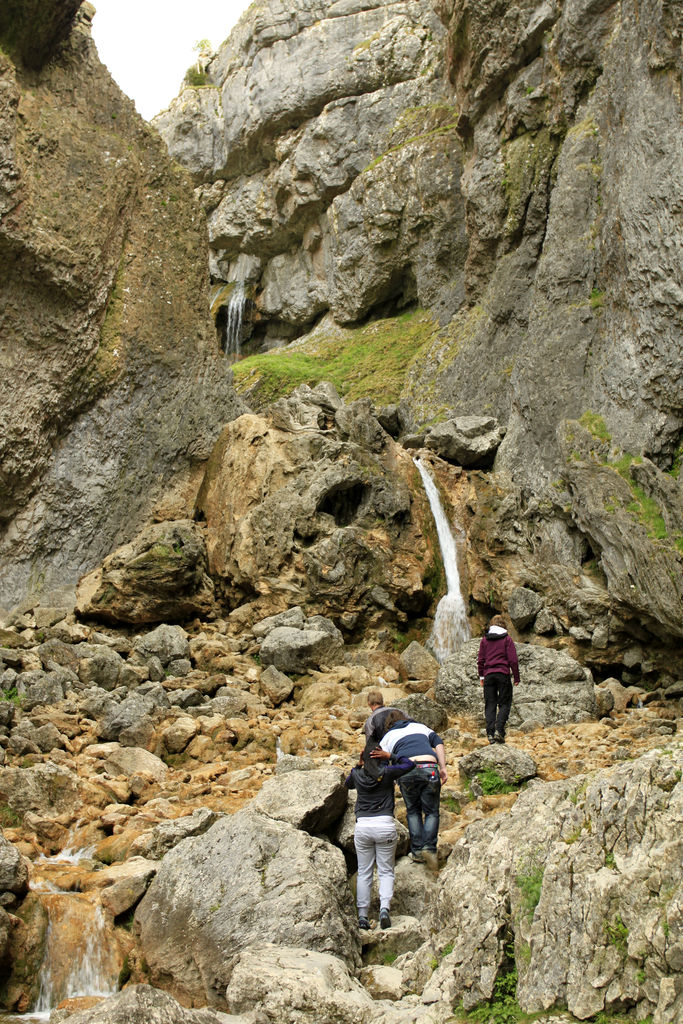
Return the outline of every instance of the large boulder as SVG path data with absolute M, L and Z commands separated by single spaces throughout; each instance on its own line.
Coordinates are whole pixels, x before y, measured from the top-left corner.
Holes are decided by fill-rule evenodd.
M 337 821 L 344 812 L 347 804 L 347 791 L 344 785 L 344 776 L 336 769 L 321 769 L 314 772 L 306 771 L 291 771 L 266 781 L 251 805 L 253 809 L 273 819 L 287 822 L 295 827 L 313 834 L 321 834 Z
M 592 674 L 565 652 L 527 644 L 516 644 L 520 670 L 520 685 L 514 688 L 512 708 L 509 721 L 512 727 L 528 727 L 589 720 L 597 715 Z M 453 712 L 483 716 L 483 693 L 479 680 L 477 668 L 478 639 L 467 642 L 441 666 L 435 689 L 437 701 Z
M 11 1 L 0 12 L 0 115 L 4 153 L 0 189 L 0 306 L 3 310 L 4 369 L 0 383 L 0 478 L 0 602 L 12 606 L 30 590 L 74 583 L 160 511 L 159 519 L 188 515 L 198 468 L 209 454 L 220 426 L 244 408 L 232 389 L 230 368 L 222 355 L 210 314 L 205 254 L 205 227 L 187 179 L 100 62 L 90 35 L 91 4 Z M 27 75 L 22 60 L 41 71 Z
M 262 942 L 265 934 L 275 943 L 336 954 L 353 970 L 360 964 L 359 941 L 343 855 L 328 842 L 313 837 L 282 821 L 277 821 L 249 808 L 218 821 L 202 836 L 185 840 L 164 856 L 157 875 L 134 915 L 142 949 L 153 979 L 172 981 L 175 990 L 189 999 L 225 1006 L 225 992 L 241 950 Z
M 0 802 L 9 806 L 18 814 L 23 814 L 28 811 L 43 815 L 57 815 L 61 813 L 72 813 L 79 803 L 80 783 L 78 776 L 67 768 L 49 762 L 25 768 L 7 767 L 0 769 Z
M 505 432 L 493 417 L 464 416 L 458 418 L 446 420 L 429 428 L 425 437 L 424 445 L 445 460 L 454 462 L 463 466 L 481 467 L 490 465 L 501 442 Z
M 347 965 L 336 956 L 327 953 L 266 943 L 251 946 L 239 953 L 226 994 L 227 1003 L 231 1013 L 244 1013 L 257 1010 L 273 1021 L 286 1021 L 292 1024 L 318 1024 L 322 1021 L 333 1021 L 337 1024 L 353 1024 L 374 1018 L 380 1010 L 364 987 L 350 973 Z
M 293 629 L 286 627 L 278 627 L 270 632 L 264 640 L 260 649 L 261 662 L 266 666 L 272 665 L 281 672 L 303 673 L 309 668 L 323 669 L 332 667 L 340 663 L 343 659 L 344 644 L 342 635 L 336 629 L 334 633 L 317 629 Z
M 446 928 L 454 943 L 429 980 L 430 997 L 469 1008 L 491 997 L 496 978 L 505 972 L 506 946 L 513 940 L 518 977 L 516 998 L 523 1011 L 537 1013 L 562 1003 L 579 1019 L 629 1010 L 638 1018 L 650 1015 L 661 1023 L 677 1021 L 683 1008 L 683 836 L 679 827 L 683 803 L 683 751 L 651 751 L 637 760 L 588 778 L 552 783 L 532 783 L 518 798 L 510 812 L 472 824 L 455 846 L 441 877 L 430 919 L 431 928 Z
M 213 587 L 206 571 L 208 567 L 205 545 L 198 527 L 188 520 L 154 524 L 146 528 L 132 541 L 108 555 L 101 566 L 80 580 L 77 593 L 77 611 L 80 616 L 104 621 L 140 624 L 152 622 L 173 622 L 207 614 L 213 604 Z
M 28 891 L 29 885 L 28 868 L 18 849 L 3 836 L 0 836 L 0 893 L 10 893 L 14 896 L 23 896 Z
M 285 628 L 293 637 L 302 625 L 300 606 L 324 613 L 349 631 L 427 609 L 432 596 L 423 580 L 439 556 L 421 525 L 428 511 L 421 502 L 411 502 L 414 468 L 410 456 L 386 435 L 381 451 L 371 451 L 345 434 L 332 420 L 324 430 L 311 425 L 282 425 L 282 416 L 269 409 L 262 416 L 244 415 L 226 426 L 214 450 L 197 501 L 197 513 L 205 520 L 209 569 L 218 591 L 232 606 L 257 597 L 257 607 L 283 615 L 256 621 L 256 634 L 263 637 L 262 658 Z M 328 400 L 306 388 L 289 397 L 289 408 Z M 293 666 L 267 657 L 280 671 L 304 672 L 301 659 Z M 316 629 L 322 624 L 308 619 L 305 627 Z
M 122 991 L 87 1009 L 69 1013 L 67 1017 L 57 1016 L 58 1021 L 66 1019 L 72 1024 L 219 1024 L 219 1017 L 209 1009 L 190 1009 L 180 1004 L 168 993 L 147 984 L 129 985 Z M 233 1024 L 243 1024 L 237 1017 Z

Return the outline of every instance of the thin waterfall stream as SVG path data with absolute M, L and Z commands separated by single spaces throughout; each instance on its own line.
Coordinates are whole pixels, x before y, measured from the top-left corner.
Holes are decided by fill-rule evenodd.
M 244 282 L 236 282 L 227 307 L 226 316 L 224 342 L 224 350 L 226 355 L 238 358 L 241 354 L 241 338 L 244 313 L 247 300 Z
M 422 479 L 436 526 L 446 576 L 447 592 L 438 604 L 429 644 L 440 663 L 456 651 L 460 645 L 470 638 L 470 631 L 467 619 L 465 604 L 461 591 L 456 543 L 442 505 L 437 487 L 427 467 L 418 457 L 414 461 Z

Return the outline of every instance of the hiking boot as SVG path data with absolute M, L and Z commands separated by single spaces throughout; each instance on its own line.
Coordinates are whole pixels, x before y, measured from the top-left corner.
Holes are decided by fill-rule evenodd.
M 380 909 L 380 916 L 379 920 L 381 929 L 387 929 L 391 927 L 391 921 L 388 909 Z
M 505 736 L 498 732 L 497 731 L 494 737 L 494 742 L 497 743 L 501 744 L 505 744 Z
M 487 735 L 488 743 L 491 745 L 495 743 L 496 742 L 494 733 L 488 733 Z
M 368 918 L 364 916 L 360 915 L 358 919 L 358 923 L 359 929 L 366 930 L 370 930 L 370 924 Z
M 437 873 L 439 868 L 437 855 L 435 851 L 425 849 L 422 852 L 422 857 L 425 864 L 433 873 Z
M 411 860 L 415 863 L 424 863 L 424 859 L 421 851 L 416 853 L 411 853 Z

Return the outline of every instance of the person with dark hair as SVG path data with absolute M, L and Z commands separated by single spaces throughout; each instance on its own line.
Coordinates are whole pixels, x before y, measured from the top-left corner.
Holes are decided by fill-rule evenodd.
M 478 655 L 478 672 L 481 685 L 484 691 L 486 730 L 489 743 L 504 743 L 506 726 L 511 708 L 513 691 L 510 676 L 514 679 L 514 686 L 519 685 L 520 679 L 518 660 L 515 645 L 508 633 L 502 616 L 496 615 L 491 618 L 488 627 L 480 643 Z
M 448 778 L 446 766 L 443 740 L 432 730 L 420 723 L 410 720 L 399 710 L 390 712 L 385 721 L 385 734 L 381 742 L 381 752 L 374 751 L 372 757 L 406 757 L 415 764 L 415 771 L 398 782 L 406 805 L 407 819 L 411 842 L 411 853 L 413 861 L 426 864 L 433 871 L 438 870 L 437 843 L 439 823 L 439 805 L 441 786 Z
M 377 745 L 370 739 L 363 752 L 362 763 L 353 768 L 345 782 L 346 787 L 357 791 L 355 811 L 356 823 L 354 842 L 358 863 L 356 898 L 359 928 L 370 929 L 369 913 L 372 879 L 376 862 L 380 902 L 380 925 L 383 930 L 391 926 L 390 906 L 394 888 L 394 867 L 397 838 L 394 810 L 395 803 L 394 784 L 398 778 L 414 770 L 414 763 L 407 758 L 395 757 L 388 764 L 371 756 Z

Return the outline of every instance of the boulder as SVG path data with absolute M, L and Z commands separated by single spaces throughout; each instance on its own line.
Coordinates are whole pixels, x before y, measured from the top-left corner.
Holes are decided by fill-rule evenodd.
M 65 1017 L 60 1015 L 62 1011 L 53 1011 L 57 1024 L 66 1019 L 72 1024 L 220 1024 L 219 1018 L 210 1009 L 189 1009 L 179 1003 L 168 993 L 147 984 L 128 985 L 124 990 L 99 1002 L 91 1008 L 70 1013 Z M 236 1018 L 230 1024 L 247 1024 Z
M 38 670 L 19 673 L 15 681 L 17 693 L 22 700 L 22 708 L 25 712 L 29 712 L 39 705 L 55 705 L 65 698 L 65 683 L 69 681 L 68 675 L 63 671 L 55 670 L 46 673 Z
M 513 701 L 509 724 L 513 727 L 529 727 L 590 720 L 598 715 L 591 673 L 565 652 L 527 644 L 517 644 L 521 684 L 513 690 Z M 435 688 L 437 701 L 454 713 L 467 713 L 483 717 L 483 697 L 477 671 L 478 639 L 467 642 L 441 666 Z
M 189 642 L 188 635 L 181 626 L 164 624 L 159 626 L 154 630 L 135 640 L 133 649 L 144 658 L 157 657 L 164 667 L 176 659 L 185 659 L 189 653 Z
M 344 644 L 342 635 L 337 630 L 333 633 L 317 629 L 294 629 L 287 627 L 278 627 L 267 635 L 261 645 L 260 652 L 261 662 L 266 666 L 272 665 L 281 672 L 303 673 L 310 668 L 323 669 L 339 664 L 343 659 Z
M 151 980 L 163 977 L 187 998 L 225 1006 L 225 990 L 241 951 L 262 941 L 265 933 L 278 945 L 294 945 L 308 950 L 335 954 L 353 970 L 360 964 L 359 941 L 343 855 L 329 843 L 248 808 L 215 823 L 204 835 L 184 841 L 167 853 L 135 915 L 142 953 L 149 964 Z M 191 948 L 192 957 L 184 955 Z
M 154 707 L 154 701 L 137 690 L 118 704 L 111 704 L 106 710 L 97 727 L 99 737 L 105 742 L 118 740 L 122 732 L 131 728 L 139 729 L 144 722 L 150 721 L 149 716 Z
M 154 861 L 160 860 L 183 839 L 204 834 L 219 818 L 219 814 L 207 808 L 197 808 L 192 814 L 159 823 L 151 831 L 135 839 L 131 845 L 131 854 Z
M 113 918 L 125 913 L 137 904 L 145 892 L 157 869 L 157 865 L 137 856 L 130 856 L 125 862 L 112 865 L 98 873 L 98 884 L 103 886 L 100 897 L 103 906 Z
M 550 783 L 533 782 L 521 793 L 510 811 L 472 824 L 455 846 L 439 877 L 439 888 L 428 922 L 433 929 L 448 928 L 454 944 L 429 979 L 430 997 L 446 998 L 452 1006 L 461 999 L 466 1010 L 491 997 L 495 980 L 505 961 L 507 944 L 514 933 L 518 1004 L 527 1013 L 544 1012 L 561 1002 L 578 1019 L 626 1011 L 664 1021 L 675 1020 L 675 990 L 683 969 L 680 921 L 682 890 L 683 837 L 676 823 L 681 811 L 683 751 L 655 751 L 590 777 Z
M 121 746 L 116 742 L 88 746 L 85 752 L 87 756 L 102 759 L 106 770 L 113 776 L 122 775 L 130 777 L 137 775 L 148 777 L 157 782 L 162 783 L 167 777 L 168 769 L 162 760 L 155 755 L 144 749 L 131 746 Z
M 252 628 L 253 635 L 257 638 L 264 638 L 275 628 L 287 627 L 295 629 L 300 629 L 304 628 L 305 616 L 303 611 L 300 606 L 295 606 L 284 611 L 267 617 L 256 623 Z
M 153 524 L 141 531 L 134 540 L 108 555 L 101 566 L 79 581 L 77 596 L 77 613 L 84 618 L 96 618 L 102 621 L 140 624 L 152 622 L 172 622 L 186 620 L 195 615 L 206 615 L 213 606 L 213 586 L 207 574 L 206 548 L 198 526 L 189 520 Z
M 0 774 L 0 803 L 8 805 L 15 813 L 22 815 L 28 811 L 42 816 L 71 815 L 80 804 L 80 782 L 78 776 L 67 768 L 49 762 L 25 768 L 4 767 Z
M 438 673 L 439 665 L 435 658 L 420 644 L 413 640 L 401 654 L 399 660 L 401 674 L 405 678 L 411 680 L 424 680 L 435 681 Z
M 352 1024 L 372 1018 L 381 1010 L 361 984 L 352 976 L 346 963 L 336 956 L 324 952 L 267 943 L 253 945 L 243 950 L 236 959 L 226 994 L 227 1005 L 231 1013 L 261 1012 L 269 1020 L 290 1022 L 294 1024 L 318 1024 L 322 1021 L 333 1021 L 337 1024 Z
M 78 675 L 81 682 L 84 686 L 96 686 L 109 691 L 115 689 L 119 684 L 124 666 L 124 662 L 120 654 L 115 651 L 102 646 L 91 656 L 81 658 L 78 663 Z
M 347 796 L 343 774 L 332 768 L 313 771 L 291 771 L 267 780 L 250 805 L 255 811 L 279 821 L 283 821 L 312 834 L 322 834 L 340 818 L 346 808 Z
M 532 624 L 543 605 L 542 598 L 534 591 L 525 587 L 517 587 L 512 592 L 508 601 L 508 613 L 516 629 L 523 629 Z
M 448 727 L 448 715 L 444 706 L 438 702 L 426 696 L 419 694 L 411 694 L 411 695 L 392 700 L 391 706 L 403 711 L 408 717 L 427 726 L 435 732 L 440 733 Z
M 523 782 L 535 777 L 537 773 L 537 766 L 533 759 L 530 755 L 509 745 L 495 744 L 488 747 L 479 748 L 458 760 L 458 771 L 463 778 L 471 779 L 488 770 L 494 772 L 506 785 L 519 786 Z
M 336 414 L 346 425 L 342 431 L 334 419 L 325 429 L 306 425 L 287 430 L 269 406 L 261 416 L 245 415 L 227 426 L 217 443 L 197 499 L 197 512 L 205 519 L 210 574 L 237 606 L 258 597 L 262 608 L 287 609 L 256 623 L 255 636 L 263 636 L 266 651 L 277 629 L 308 629 L 314 625 L 295 608 L 314 607 L 355 633 L 372 623 L 394 620 L 397 610 L 416 612 L 427 608 L 432 598 L 423 581 L 424 568 L 438 557 L 420 524 L 428 510 L 410 500 L 414 469 L 411 458 L 377 427 L 385 441 L 380 451 L 368 450 L 364 432 L 351 427 L 365 421 L 355 410 L 346 421 L 338 409 Z M 291 668 L 275 663 L 280 670 L 302 672 L 305 668 Z M 301 399 L 295 394 L 288 398 L 289 405 Z
M 499 426 L 496 418 L 476 416 L 472 415 L 446 420 L 429 428 L 425 435 L 424 446 L 446 460 L 466 467 L 489 467 L 505 434 L 505 430 Z
M 270 700 L 273 705 L 277 707 L 290 697 L 294 688 L 294 684 L 288 676 L 278 670 L 274 665 L 269 665 L 261 674 L 259 686 L 262 693 Z
M 177 719 L 162 732 L 162 740 L 167 751 L 171 754 L 177 754 L 183 751 L 194 737 L 199 730 L 198 724 L 194 719 L 184 716 Z
M 29 887 L 29 876 L 26 862 L 17 849 L 5 837 L 0 835 L 0 893 L 10 893 L 14 896 L 20 897 L 25 895 Z

